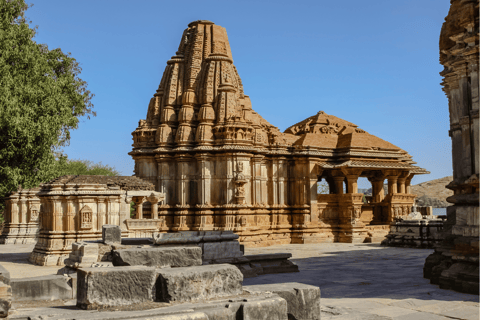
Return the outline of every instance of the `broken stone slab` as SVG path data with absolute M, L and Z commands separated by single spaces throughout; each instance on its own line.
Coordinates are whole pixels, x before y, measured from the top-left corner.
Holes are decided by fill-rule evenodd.
M 294 263 L 288 260 L 293 255 L 289 253 L 277 253 L 275 254 L 270 254 L 248 255 L 244 256 L 244 258 L 248 258 L 250 266 L 257 275 L 265 274 L 286 273 L 295 272 L 299 272 L 298 266 Z
M 64 262 L 66 266 L 73 268 L 86 267 L 90 267 L 90 265 L 97 262 L 98 258 L 98 254 L 99 250 L 98 243 L 76 242 L 72 244 L 72 251 L 69 256 Z
M 105 319 L 120 319 L 179 320 L 226 320 L 251 319 L 287 320 L 287 304 L 285 300 L 277 295 L 272 293 L 255 295 L 243 294 L 241 296 L 210 300 L 205 302 L 186 303 L 166 305 L 159 303 L 160 308 L 133 311 L 121 310 L 116 311 L 112 310 L 84 310 L 76 308 L 63 307 L 18 309 L 12 319 L 41 319 L 60 320 L 71 319 L 82 320 Z
M 87 310 L 104 307 L 127 305 L 155 300 L 155 292 L 156 272 L 154 267 L 138 266 L 131 266 L 127 267 L 103 268 L 83 268 L 78 270 L 77 275 L 77 306 Z
M 47 275 L 45 276 L 34 277 L 18 279 L 13 279 L 11 283 L 14 301 L 50 300 L 67 299 L 73 299 L 76 293 L 74 293 L 71 285 L 71 281 L 68 276 L 60 275 Z
M 199 300 L 242 294 L 242 289 L 243 275 L 237 267 L 227 264 L 221 264 L 219 265 L 208 265 L 193 267 L 165 269 L 157 269 L 158 275 L 156 286 L 156 293 L 158 301 L 163 302 L 190 302 Z
M 102 226 L 102 242 L 106 244 L 121 243 L 121 230 L 120 226 L 107 224 Z
M 204 242 L 227 241 L 235 240 L 240 237 L 232 231 L 179 231 L 181 232 L 167 233 L 154 233 L 151 240 L 154 244 L 158 245 L 171 244 L 178 244 L 199 243 Z
M 243 255 L 240 249 L 240 244 L 236 241 L 223 241 L 221 242 L 212 242 L 202 243 L 201 246 L 203 250 L 203 254 L 202 258 L 204 262 L 208 262 L 208 261 L 227 258 L 231 258 L 242 257 Z
M 278 283 L 276 284 L 270 284 L 258 285 L 244 286 L 242 290 L 252 293 L 258 293 L 271 292 L 276 294 L 286 300 L 288 311 L 288 319 L 307 320 L 320 320 L 320 288 L 313 286 L 300 283 Z
M 135 266 L 137 265 L 152 266 L 159 268 L 174 267 L 179 267 L 202 266 L 202 249 L 196 246 L 191 246 L 189 247 L 164 247 L 136 248 L 113 250 L 112 259 L 113 266 Z

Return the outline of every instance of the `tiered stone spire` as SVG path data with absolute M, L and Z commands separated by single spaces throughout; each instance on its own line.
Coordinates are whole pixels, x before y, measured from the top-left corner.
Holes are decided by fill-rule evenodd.
M 253 144 L 252 127 L 246 124 L 245 115 L 243 111 L 245 96 L 240 78 L 234 66 L 227 34 L 224 28 L 206 20 L 199 20 L 191 23 L 184 32 L 177 53 L 168 61 L 158 89 L 153 98 L 150 102 L 145 126 L 158 127 L 155 141 L 158 146 L 170 148 L 174 147 L 213 146 L 215 138 L 231 142 L 238 137 L 244 144 L 249 138 Z M 225 123 L 242 122 L 242 126 L 230 126 L 228 130 L 220 127 Z M 244 132 L 250 132 L 249 136 Z

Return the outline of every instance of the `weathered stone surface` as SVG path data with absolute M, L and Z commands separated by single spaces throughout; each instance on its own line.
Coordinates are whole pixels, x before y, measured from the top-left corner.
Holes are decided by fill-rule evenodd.
M 62 275 L 51 275 L 47 276 L 43 276 L 20 279 L 13 279 L 11 283 L 14 301 L 50 300 L 67 299 L 73 299 L 77 293 L 73 291 L 71 279 L 70 277 Z
M 289 253 L 276 253 L 274 254 L 246 255 L 244 258 L 248 259 L 250 266 L 257 275 L 265 274 L 284 273 L 295 272 L 299 272 L 298 266 L 292 262 L 287 259 L 293 256 Z
M 100 268 L 83 268 L 78 270 L 77 277 L 77 306 L 83 309 L 92 309 L 100 307 L 127 305 L 155 300 L 155 287 L 156 275 L 155 268 L 143 266 L 132 266 L 130 267 Z
M 243 277 L 242 273 L 234 266 L 226 264 L 208 265 L 196 267 L 161 269 L 157 270 L 158 274 L 158 278 L 156 287 L 157 293 L 157 298 L 159 301 L 168 302 L 174 301 L 179 302 L 190 302 L 199 300 L 225 296 L 241 294 Z
M 71 252 L 71 242 L 85 242 L 102 240 L 102 226 L 106 224 L 119 226 L 123 237 L 135 236 L 150 237 L 157 229 L 158 221 L 154 219 L 143 219 L 142 212 L 144 204 L 150 203 L 152 210 L 165 195 L 154 190 L 154 185 L 137 177 L 83 176 L 63 176 L 42 185 L 35 195 L 39 200 L 45 214 L 45 219 L 40 219 L 41 228 L 36 245 L 29 258 L 32 263 L 39 265 L 58 265 L 63 266 L 65 260 Z M 54 219 L 61 219 L 62 223 L 55 223 L 51 220 L 53 208 L 63 208 L 65 216 Z M 24 215 L 29 212 L 23 204 L 20 211 L 13 209 L 16 213 L 10 215 L 24 224 Z M 137 206 L 136 219 L 130 219 L 130 201 L 135 201 L 142 204 Z M 91 200 L 87 203 L 78 200 L 88 194 Z M 116 239 L 111 239 L 115 241 L 119 238 L 117 233 Z M 18 206 L 12 204 L 12 209 Z M 81 205 L 74 205 L 74 203 L 81 203 Z M 32 214 L 36 210 L 31 209 Z
M 442 26 L 440 37 L 440 63 L 444 66 L 444 70 L 440 73 L 444 78 L 442 84 L 449 101 L 450 125 L 449 135 L 452 140 L 452 151 L 453 181 L 446 186 L 455 193 L 446 200 L 454 205 L 447 208 L 447 220 L 444 227 L 445 241 L 435 248 L 435 252 L 426 260 L 424 268 L 424 276 L 430 278 L 431 283 L 438 283 L 442 288 L 455 290 L 466 293 L 479 294 L 479 284 L 478 271 L 479 255 L 478 240 L 480 228 L 479 197 L 479 109 L 480 105 L 479 74 L 479 39 L 478 35 L 479 21 L 479 1 L 470 1 L 452 0 L 449 12 Z
M 273 298 L 266 299 L 260 302 L 255 301 L 249 302 L 247 301 L 243 306 L 243 319 L 258 319 L 281 320 L 288 320 L 287 309 L 287 303 L 284 298 L 278 297 L 271 297 Z
M 0 265 L 0 318 L 4 318 L 8 316 L 9 311 L 11 307 L 12 297 L 12 289 L 10 285 L 11 281 L 10 278 L 10 274 L 4 267 Z
M 90 267 L 94 263 L 98 262 L 98 254 L 99 248 L 97 243 L 76 242 L 72 244 L 72 250 L 70 254 L 69 253 L 69 258 L 65 260 L 65 265 L 72 268 L 86 267 Z
M 5 200 L 6 207 L 4 213 L 5 221 L 4 221 L 0 236 L 0 244 L 23 244 L 36 243 L 39 231 L 39 216 L 42 206 L 37 195 L 40 189 L 41 188 L 22 189 L 20 185 L 18 189 L 19 190 L 10 192 Z
M 203 243 L 201 246 L 203 250 L 203 254 L 202 259 L 204 262 L 207 261 L 222 259 L 229 258 L 233 258 L 242 257 L 243 253 L 240 250 L 240 245 L 238 241 L 224 241 L 222 242 L 211 242 Z
M 102 228 L 102 239 L 105 244 L 120 243 L 121 243 L 121 231 L 120 226 L 114 225 L 103 225 Z
M 289 319 L 306 320 L 320 320 L 320 288 L 313 286 L 300 283 L 279 283 L 277 284 L 271 284 L 247 286 L 243 287 L 244 291 L 251 293 L 273 292 L 286 300 L 287 304 Z
M 143 248 L 137 248 L 114 250 L 113 255 L 112 262 L 114 266 L 133 266 L 137 265 L 152 266 L 159 268 L 172 267 L 179 267 L 202 266 L 202 250 L 198 247 L 192 246 L 190 247 L 165 247 Z
M 173 244 L 195 244 L 205 242 L 227 241 L 231 240 L 235 240 L 240 237 L 232 231 L 178 231 L 180 232 L 168 233 L 154 233 L 152 240 L 154 244 L 160 245 Z
M 421 219 L 419 220 L 405 220 L 392 223 L 389 234 L 386 237 L 380 244 L 390 246 L 417 247 L 426 247 L 430 248 L 439 243 L 444 239 L 443 230 L 444 221 L 440 219 Z

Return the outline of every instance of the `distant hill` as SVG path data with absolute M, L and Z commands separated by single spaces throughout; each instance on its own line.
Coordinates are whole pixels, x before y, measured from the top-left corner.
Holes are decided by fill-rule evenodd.
M 426 206 L 443 207 L 447 207 L 453 204 L 446 202 L 446 198 L 453 195 L 453 191 L 444 187 L 452 181 L 453 181 L 453 176 L 448 176 L 443 178 L 428 181 L 415 185 L 411 186 L 411 193 L 418 195 L 418 201 L 420 206 L 424 205 Z
M 411 186 L 411 193 L 417 195 L 418 206 L 446 207 L 452 205 L 446 201 L 446 198 L 453 195 L 453 191 L 444 187 L 452 181 L 453 181 L 453 176 L 450 176 L 442 178 L 428 181 L 415 185 Z M 359 187 L 358 192 L 367 195 L 371 195 L 372 189 L 360 189 Z M 384 184 L 384 189 L 386 195 L 388 192 L 388 185 Z

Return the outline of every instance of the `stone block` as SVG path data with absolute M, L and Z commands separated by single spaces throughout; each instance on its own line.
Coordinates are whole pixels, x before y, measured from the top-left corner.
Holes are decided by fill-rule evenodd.
M 121 231 L 120 226 L 114 225 L 109 225 L 107 224 L 102 226 L 102 237 L 103 243 L 108 244 L 117 243 L 121 243 L 122 238 L 121 237 Z
M 77 306 L 83 309 L 91 309 L 105 307 L 128 305 L 155 300 L 155 287 L 156 275 L 155 268 L 143 266 L 130 266 L 128 267 L 102 268 L 83 268 L 78 270 L 77 275 Z
M 286 320 L 290 319 L 287 314 L 288 305 L 286 300 L 281 297 L 270 297 L 272 298 L 267 298 L 261 301 L 248 301 L 244 303 L 243 308 L 243 319 L 246 320 L 260 319 L 277 320 Z M 302 318 L 291 318 L 299 320 Z
M 99 250 L 98 243 L 76 242 L 72 244 L 72 251 L 69 255 L 68 259 L 65 259 L 65 265 L 72 268 L 86 267 L 90 267 L 92 264 L 97 262 L 99 253 L 98 255 Z
M 243 255 L 240 249 L 240 244 L 236 241 L 226 241 L 224 242 L 211 242 L 203 243 L 203 261 L 207 261 L 228 258 L 242 257 Z
M 165 302 L 169 302 L 173 301 L 180 302 L 190 302 L 199 300 L 241 294 L 242 288 L 243 276 L 237 267 L 227 264 L 220 264 L 218 265 L 208 265 L 196 267 L 177 268 L 167 269 L 157 269 L 158 277 L 156 287 L 158 301 Z
M 266 274 L 284 273 L 295 272 L 299 272 L 298 266 L 292 262 L 287 259 L 293 256 L 289 253 L 278 253 L 274 254 L 269 254 L 249 255 L 243 256 L 250 261 L 250 265 L 251 267 L 257 275 Z
M 121 249 L 113 251 L 112 258 L 112 262 L 114 266 L 133 266 L 137 265 L 154 266 L 158 268 L 173 267 L 183 267 L 198 266 L 202 265 L 202 252 L 201 248 L 194 246 L 189 247 L 164 247 L 142 248 Z
M 240 237 L 232 231 L 179 231 L 181 232 L 167 233 L 155 233 L 154 232 L 152 242 L 157 245 L 174 244 L 186 244 L 206 242 L 225 241 L 237 240 Z
M 252 293 L 258 293 L 271 292 L 276 294 L 286 300 L 288 311 L 288 319 L 307 320 L 316 320 L 320 319 L 320 288 L 313 286 L 300 283 L 278 283 L 276 284 L 255 285 L 243 287 L 243 290 Z
M 11 283 L 14 301 L 50 300 L 67 299 L 73 299 L 75 295 L 71 284 L 70 277 L 62 275 L 46 275 L 48 276 L 43 276 L 19 279 L 13 279 Z

